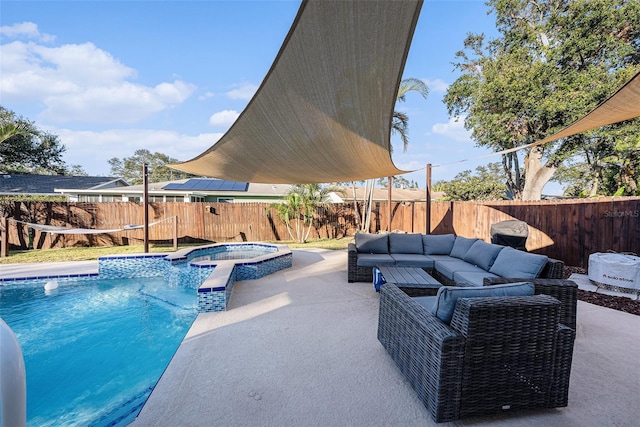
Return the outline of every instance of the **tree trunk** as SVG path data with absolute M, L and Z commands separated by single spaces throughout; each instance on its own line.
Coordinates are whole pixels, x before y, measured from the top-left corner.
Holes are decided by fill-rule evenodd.
M 595 175 L 594 179 L 592 181 L 592 185 L 589 193 L 589 197 L 593 197 L 597 196 L 597 194 L 599 186 L 600 179 L 599 175 Z
M 360 219 L 360 213 L 358 209 L 358 206 L 356 194 L 356 185 L 355 181 L 352 181 L 352 191 L 353 201 L 354 211 L 355 225 L 356 229 L 359 229 L 361 220 Z
M 543 148 L 539 147 L 533 147 L 524 159 L 525 165 L 525 184 L 522 193 L 522 200 L 541 200 L 542 191 L 544 187 L 554 174 L 556 167 L 542 166 L 542 158 Z
M 507 179 L 506 185 L 508 190 L 514 199 L 520 199 L 523 186 L 520 172 L 520 168 L 517 153 L 502 154 L 502 161 L 503 169 L 506 175 Z

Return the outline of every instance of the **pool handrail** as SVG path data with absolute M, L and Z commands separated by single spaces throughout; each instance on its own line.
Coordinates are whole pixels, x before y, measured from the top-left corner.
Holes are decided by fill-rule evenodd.
M 0 406 L 2 415 L 1 422 L 1 426 L 7 426 L 26 427 L 26 380 L 25 367 L 23 355 L 20 345 L 12 329 L 0 317 Z

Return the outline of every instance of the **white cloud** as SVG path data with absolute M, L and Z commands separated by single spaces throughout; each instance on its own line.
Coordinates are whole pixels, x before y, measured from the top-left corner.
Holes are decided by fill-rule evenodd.
M 152 152 L 159 152 L 182 161 L 188 160 L 200 154 L 216 142 L 224 134 L 220 133 L 207 133 L 194 136 L 186 135 L 171 131 L 139 129 L 96 131 L 76 131 L 68 129 L 48 129 L 53 133 L 59 136 L 60 140 L 65 146 L 64 160 L 69 164 L 79 164 L 91 175 L 109 175 L 110 168 L 107 161 L 113 157 L 122 158 L 132 156 L 137 149 L 146 149 Z
M 33 42 L 27 43 L 16 41 L 0 46 L 3 59 L 0 65 L 0 95 L 5 103 L 33 101 L 42 103 L 45 107 L 40 117 L 55 123 L 76 121 L 90 123 L 130 123 L 150 117 L 154 114 L 182 103 L 194 92 L 195 86 L 180 80 L 159 83 L 154 87 L 131 82 L 136 76 L 136 70 L 126 66 L 111 55 L 91 43 L 62 45 L 57 47 L 46 47 Z
M 45 42 L 53 42 L 56 37 L 45 33 L 40 33 L 37 24 L 30 22 L 23 22 L 5 26 L 0 26 L 0 35 L 10 38 L 25 37 Z
M 222 110 L 224 111 L 217 112 L 212 115 L 209 120 L 209 124 L 213 126 L 223 126 L 227 127 L 233 124 L 239 116 L 238 112 L 234 110 Z
M 423 79 L 423 80 L 428 87 L 431 93 L 432 92 L 446 92 L 449 86 L 447 83 L 440 79 Z
M 258 89 L 258 86 L 250 83 L 242 83 L 244 84 L 237 85 L 237 87 L 225 93 L 227 96 L 232 99 L 246 100 L 250 100 Z
M 92 87 L 59 96 L 55 95 L 45 98 L 46 109 L 42 112 L 41 117 L 51 122 L 60 123 L 75 121 L 87 123 L 132 123 L 142 120 L 171 106 L 179 104 L 186 99 L 193 90 L 192 86 L 180 81 L 170 83 L 164 83 L 154 88 L 123 82 L 118 85 Z
M 471 142 L 471 132 L 464 128 L 464 117 L 459 117 L 457 118 L 450 118 L 447 123 L 437 123 L 432 126 L 432 131 L 433 133 L 441 135 L 459 142 Z
M 209 98 L 211 98 L 215 96 L 215 93 L 208 91 L 207 92 L 199 96 L 199 100 L 205 100 Z

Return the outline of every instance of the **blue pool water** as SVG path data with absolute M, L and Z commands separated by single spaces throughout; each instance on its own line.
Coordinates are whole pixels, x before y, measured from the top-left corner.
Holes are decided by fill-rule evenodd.
M 256 258 L 265 255 L 277 252 L 276 248 L 272 246 L 252 244 L 250 245 L 222 245 L 213 247 L 198 249 L 190 252 L 187 258 L 188 261 L 219 260 L 235 260 Z
M 22 347 L 27 375 L 27 426 L 92 426 L 125 425 L 134 419 L 180 344 L 197 314 L 197 296 L 193 288 L 167 286 L 163 277 L 147 278 L 59 282 L 59 288 L 47 294 L 42 286 L 22 286 L 0 287 L 0 315 L 15 333 Z

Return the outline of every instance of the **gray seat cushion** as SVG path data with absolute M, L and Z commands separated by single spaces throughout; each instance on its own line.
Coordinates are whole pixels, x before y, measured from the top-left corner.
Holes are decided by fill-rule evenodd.
M 539 276 L 548 261 L 548 257 L 543 255 L 529 253 L 517 250 L 506 246 L 498 255 L 494 263 L 490 269 L 490 272 L 503 277 L 520 278 L 535 278 Z
M 490 269 L 499 253 L 505 247 L 499 245 L 487 243 L 481 240 L 478 240 L 472 245 L 463 257 L 464 260 L 481 268 L 488 271 Z
M 421 234 L 413 234 L 391 233 L 389 236 L 389 246 L 391 254 L 423 254 L 423 240 Z
M 424 255 L 449 255 L 453 246 L 455 239 L 455 234 L 437 235 L 426 234 L 422 236 L 423 249 Z
M 464 257 L 467 252 L 475 242 L 480 239 L 474 238 L 466 238 L 461 236 L 457 236 L 453 245 L 450 255 L 455 258 L 464 259 Z
M 388 235 L 384 234 L 383 235 L 375 234 L 355 233 L 355 244 L 356 248 L 359 253 L 382 254 L 388 254 Z
M 363 267 L 372 267 L 378 265 L 395 265 L 395 261 L 390 255 L 386 254 L 358 254 L 357 261 L 357 265 Z
M 391 256 L 395 261 L 397 266 L 411 266 L 430 269 L 433 269 L 435 261 L 430 257 L 425 255 L 413 254 L 393 254 L 392 252 Z
M 439 319 L 448 324 L 451 320 L 455 309 L 456 303 L 459 298 L 472 298 L 493 297 L 516 296 L 530 296 L 534 295 L 535 289 L 533 284 L 528 282 L 520 282 L 501 285 L 482 287 L 468 287 L 444 286 L 439 289 L 437 294 L 435 303 L 431 310 Z
M 433 261 L 440 261 L 457 260 L 457 258 L 454 258 L 448 255 L 437 255 L 431 254 L 433 255 L 427 255 L 431 258 L 435 260 Z
M 464 286 L 468 287 L 475 286 L 484 286 L 483 279 L 487 277 L 499 277 L 494 274 L 487 271 L 478 272 L 478 271 L 463 271 L 459 272 L 454 272 L 453 279 L 458 286 Z
M 465 271 L 481 273 L 485 271 L 478 267 L 459 259 L 453 258 L 444 261 L 436 260 L 434 268 L 449 280 L 454 280 L 454 272 L 460 272 Z

